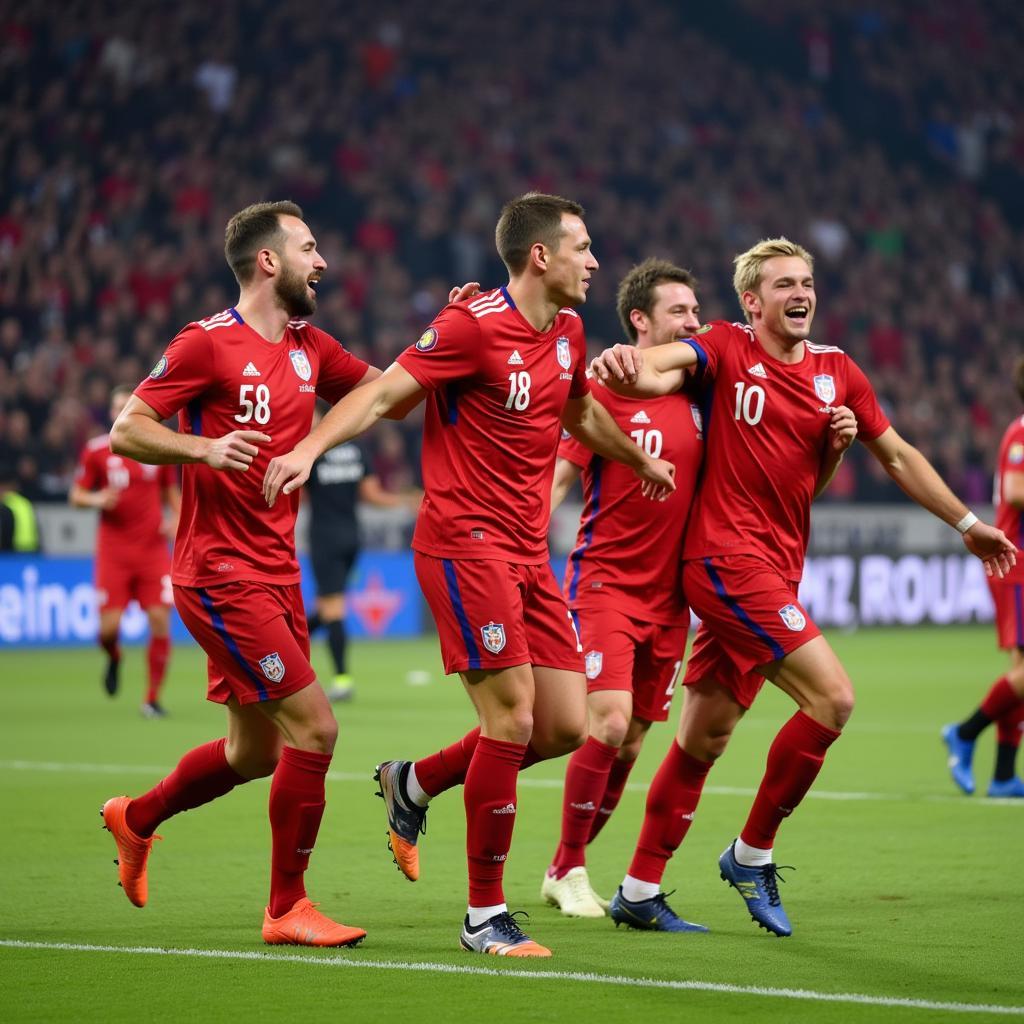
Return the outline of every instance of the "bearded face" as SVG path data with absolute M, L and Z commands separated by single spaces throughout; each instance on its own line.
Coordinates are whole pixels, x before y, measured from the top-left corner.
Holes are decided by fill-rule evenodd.
M 275 282 L 275 293 L 281 307 L 292 317 L 303 317 L 312 315 L 316 308 L 316 296 L 310 281 L 319 278 L 319 273 L 311 279 L 306 277 L 284 262 L 281 271 Z

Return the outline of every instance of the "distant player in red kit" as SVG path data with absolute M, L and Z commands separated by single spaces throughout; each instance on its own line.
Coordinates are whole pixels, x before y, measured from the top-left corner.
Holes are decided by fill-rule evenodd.
M 1024 725 L 1024 564 L 1018 564 L 1003 578 L 988 578 L 995 608 L 998 646 L 1010 654 L 1010 670 L 993 684 L 979 707 L 963 723 L 946 725 L 941 733 L 948 752 L 948 764 L 953 781 L 967 795 L 973 794 L 975 787 L 972 763 L 976 738 L 994 721 L 997 728 L 997 749 L 994 775 L 987 789 L 988 797 L 1024 798 L 1024 780 L 1017 776 L 1015 765 Z M 993 499 L 996 511 L 996 525 L 1020 547 L 1024 542 L 1024 416 L 1018 416 L 1007 427 L 1000 444 Z M 1024 400 L 1024 358 L 1014 368 L 1014 385 L 1019 396 Z
M 768 755 L 766 770 L 745 827 L 718 860 L 722 878 L 739 891 L 754 921 L 777 936 L 793 931 L 780 899 L 773 845 L 780 823 L 797 808 L 819 772 L 826 753 L 852 712 L 854 697 L 850 678 L 796 596 L 809 534 L 810 506 L 830 447 L 844 443 L 832 424 L 837 405 L 847 405 L 857 420 L 860 438 L 907 495 L 962 533 L 967 549 L 984 560 L 987 572 L 1001 576 L 1013 565 L 1015 548 L 1002 531 L 981 522 L 953 494 L 922 455 L 899 436 L 886 419 L 863 372 L 840 349 L 808 342 L 816 304 L 811 255 L 801 247 L 782 238 L 763 241 L 736 258 L 734 285 L 748 324 L 710 323 L 687 340 L 643 352 L 623 345 L 608 350 L 592 364 L 595 374 L 631 395 L 661 395 L 680 389 L 687 368 L 700 363 L 708 380 L 705 469 L 693 506 L 684 547 L 683 587 L 689 604 L 702 620 L 684 679 L 687 692 L 679 734 L 659 772 L 676 805 L 660 815 L 663 827 L 642 837 L 629 875 L 649 888 L 640 897 L 656 898 L 667 862 L 686 834 L 708 772 L 767 677 L 794 700 L 799 709 L 775 738 Z
M 295 203 L 259 203 L 236 214 L 226 226 L 225 255 L 241 287 L 237 305 L 184 328 L 130 400 L 111 431 L 111 448 L 118 454 L 155 464 L 184 463 L 182 512 L 175 544 L 172 573 L 175 603 L 183 621 L 209 656 L 208 699 L 227 706 L 227 736 L 187 752 L 170 775 L 139 798 L 117 797 L 104 804 L 103 817 L 118 846 L 120 882 L 134 905 L 144 906 L 148 893 L 146 866 L 157 826 L 172 816 L 208 802 L 253 779 L 272 775 L 269 808 L 272 842 L 270 896 L 261 933 L 265 942 L 321 946 L 353 945 L 365 936 L 364 930 L 339 924 L 319 912 L 307 897 L 303 880 L 325 806 L 324 783 L 337 735 L 337 721 L 309 663 L 309 645 L 293 536 L 299 495 L 293 493 L 268 510 L 261 493 L 262 474 L 271 453 L 288 451 L 309 432 L 317 394 L 332 402 L 380 374 L 301 318 L 315 312 L 315 287 L 326 266 Z M 160 421 L 178 412 L 179 433 L 164 427 Z
M 91 439 L 82 452 L 68 499 L 73 506 L 100 510 L 96 549 L 95 582 L 100 608 L 99 642 L 108 657 L 103 679 L 105 691 L 112 697 L 118 692 L 121 657 L 118 629 L 126 605 L 135 598 L 148 617 L 150 634 L 147 652 L 148 686 L 141 712 L 147 717 L 162 717 L 165 713 L 159 699 L 169 659 L 171 590 L 169 537 L 175 530 L 180 509 L 180 492 L 174 467 L 145 465 L 111 453 L 108 433 Z M 111 421 L 115 420 L 129 400 L 132 388 L 121 386 L 112 389 L 110 404 Z M 164 508 L 170 512 L 170 519 L 164 520 Z
M 672 490 L 672 465 L 648 455 L 618 430 L 608 413 L 589 393 L 582 322 L 574 309 L 585 301 L 591 275 L 598 267 L 578 204 L 558 197 L 529 193 L 505 205 L 496 229 L 497 249 L 511 275 L 508 285 L 448 306 L 379 379 L 339 404 L 291 455 L 270 461 L 264 488 L 268 502 L 301 486 L 321 452 L 362 432 L 386 412 L 406 409 L 428 395 L 423 448 L 424 497 L 413 542 L 418 579 L 437 622 L 446 672 L 458 672 L 480 719 L 480 727 L 434 756 L 416 762 L 386 761 L 378 770 L 396 862 L 410 880 L 418 877 L 417 839 L 430 797 L 464 781 L 470 902 L 460 938 L 464 949 L 493 955 L 550 956 L 550 951 L 524 935 L 507 909 L 501 884 L 516 814 L 516 778 L 521 766 L 569 752 L 583 741 L 586 731 L 586 694 L 579 637 L 548 565 L 547 535 L 552 477 L 561 426 L 602 456 L 628 464 L 654 494 Z

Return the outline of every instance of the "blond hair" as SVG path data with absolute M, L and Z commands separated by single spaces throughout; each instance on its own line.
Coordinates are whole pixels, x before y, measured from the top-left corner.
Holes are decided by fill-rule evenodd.
M 734 257 L 734 268 L 733 286 L 747 321 L 751 322 L 750 314 L 743 305 L 742 297 L 745 292 L 757 292 L 761 282 L 763 264 L 774 257 L 799 257 L 807 263 L 809 269 L 813 272 L 814 258 L 808 250 L 784 237 L 763 239 L 745 252 Z

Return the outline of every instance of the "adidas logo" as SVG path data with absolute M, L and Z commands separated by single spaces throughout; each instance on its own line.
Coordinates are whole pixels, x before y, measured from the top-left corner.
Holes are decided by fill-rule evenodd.
M 524 361 L 518 351 L 519 350 L 514 350 L 507 360 L 508 365 L 523 365 Z
M 583 811 L 595 811 L 595 805 L 590 801 L 583 803 L 571 803 L 570 806 L 575 809 Z
M 516 813 L 516 809 L 515 804 L 511 802 L 500 808 L 493 809 L 492 813 L 496 815 L 511 815 Z
M 631 423 L 646 424 L 650 424 L 651 420 L 644 410 L 641 410 L 632 417 L 630 421 Z
M 749 368 L 747 372 L 753 376 L 767 379 L 767 374 L 762 364 L 760 362 Z
M 250 360 L 242 372 L 242 376 L 249 377 L 261 376 L 260 373 Z

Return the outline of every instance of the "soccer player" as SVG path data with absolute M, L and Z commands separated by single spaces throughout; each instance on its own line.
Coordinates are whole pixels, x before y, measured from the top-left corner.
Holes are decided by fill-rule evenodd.
M 714 410 L 706 441 L 706 470 L 695 498 L 684 546 L 683 587 L 689 604 L 702 620 L 684 678 L 687 693 L 677 739 L 657 774 L 659 790 L 672 796 L 672 807 L 647 820 L 628 875 L 643 885 L 633 891 L 640 900 L 656 898 L 667 862 L 684 837 L 708 773 L 767 678 L 793 699 L 799 709 L 773 740 L 760 786 L 744 828 L 718 860 L 722 877 L 739 892 L 754 921 L 779 936 L 793 931 L 779 896 L 773 845 L 780 824 L 802 801 L 854 707 L 853 686 L 837 657 L 796 597 L 809 533 L 810 505 L 830 446 L 844 443 L 830 425 L 837 404 L 848 405 L 857 420 L 860 439 L 907 495 L 960 532 L 967 549 L 984 560 L 987 573 L 1003 576 L 1014 563 L 1015 547 L 1000 530 L 979 521 L 947 487 L 924 456 L 900 437 L 887 421 L 864 374 L 839 348 L 809 342 L 816 303 L 811 254 L 782 237 L 760 242 L 735 259 L 734 286 L 748 324 L 709 323 L 686 341 L 643 351 L 620 345 L 606 351 L 591 365 L 595 374 L 626 394 L 650 396 L 677 392 L 689 367 L 701 365 L 708 382 L 707 405 Z M 630 901 L 620 889 L 615 898 L 628 910 Z
M 1010 670 L 995 682 L 976 711 L 961 723 L 946 725 L 941 735 L 948 751 L 948 764 L 954 783 L 967 795 L 973 794 L 975 787 L 972 764 L 975 742 L 980 733 L 995 721 L 997 728 L 997 748 L 994 775 L 987 789 L 988 797 L 1024 798 L 1024 780 L 1016 775 L 1015 763 L 1024 725 L 1024 568 L 1024 564 L 1014 567 L 1005 578 L 988 578 L 995 608 L 998 646 L 1010 654 Z M 995 524 L 1017 542 L 1024 540 L 1024 417 L 1016 417 L 1006 429 L 1001 442 L 994 484 Z M 1013 380 L 1018 394 L 1024 401 L 1024 361 L 1023 357 L 1014 367 Z
M 175 770 L 142 797 L 114 797 L 103 806 L 103 820 L 117 844 L 120 882 L 132 904 L 142 907 L 148 899 L 147 864 L 157 826 L 172 816 L 208 802 L 253 779 L 271 775 L 269 812 L 272 840 L 270 894 L 261 932 L 265 943 L 322 946 L 354 945 L 366 935 L 362 929 L 338 924 L 317 910 L 306 894 L 304 877 L 325 807 L 325 780 L 337 735 L 337 722 L 312 669 L 293 532 L 299 496 L 293 493 L 269 509 L 261 497 L 262 474 L 271 453 L 289 451 L 310 429 L 317 394 L 332 402 L 380 374 L 302 318 L 316 310 L 315 288 L 326 266 L 299 207 L 289 202 L 257 203 L 232 216 L 225 231 L 225 257 L 241 286 L 237 305 L 184 328 L 128 402 L 112 428 L 111 447 L 115 453 L 152 464 L 184 464 L 182 511 L 174 549 L 172 576 L 176 608 L 209 659 L 208 699 L 227 707 L 227 735 L 185 753 Z M 178 412 L 180 431 L 169 430 L 160 421 Z
M 566 771 L 560 843 L 542 884 L 541 897 L 571 917 L 603 917 L 609 904 L 593 892 L 585 865 L 585 847 L 594 839 L 617 806 L 651 723 L 666 720 L 685 648 L 689 617 L 680 582 L 683 532 L 703 454 L 702 418 L 696 399 L 680 393 L 642 399 L 619 396 L 609 388 L 595 384 L 593 393 L 624 432 L 649 454 L 666 458 L 676 466 L 676 489 L 664 503 L 644 499 L 633 475 L 617 463 L 609 463 L 567 434 L 560 443 L 553 484 L 552 506 L 558 506 L 574 482 L 582 476 L 585 502 L 576 545 L 569 558 L 563 588 L 582 641 L 588 692 L 588 738 L 570 757 Z M 618 286 L 617 311 L 627 337 L 641 350 L 693 335 L 700 325 L 695 276 L 665 260 L 649 259 L 631 269 Z M 662 918 L 683 923 L 667 906 Z
M 378 507 L 407 507 L 417 511 L 422 494 L 418 491 L 398 495 L 384 489 L 379 478 L 369 470 L 363 447 L 357 443 L 347 443 L 326 451 L 315 463 L 306 486 L 310 512 L 309 533 L 311 563 L 316 584 L 316 610 L 308 619 L 310 636 L 322 627 L 326 632 L 328 645 L 335 671 L 327 696 L 333 702 L 349 701 L 355 694 L 354 684 L 348 670 L 347 657 L 348 641 L 346 625 L 345 586 L 358 557 L 360 546 L 359 526 L 356 510 L 357 502 L 362 501 Z
M 418 578 L 437 623 L 446 672 L 458 672 L 478 715 L 480 727 L 436 755 L 415 763 L 387 761 L 378 770 L 396 862 L 410 880 L 418 877 L 417 839 L 430 797 L 464 781 L 470 901 L 460 940 L 466 950 L 508 956 L 550 956 L 550 951 L 525 935 L 508 912 L 501 883 L 516 814 L 516 778 L 521 766 L 575 750 L 586 734 L 586 691 L 578 636 L 548 564 L 547 536 L 552 478 L 561 425 L 600 455 L 630 465 L 655 497 L 672 490 L 672 464 L 651 457 L 618 430 L 609 414 L 589 393 L 582 322 L 574 309 L 584 303 L 592 274 L 598 267 L 578 203 L 532 192 L 507 203 L 496 226 L 496 247 L 510 274 L 509 284 L 447 307 L 379 379 L 340 402 L 289 456 L 271 460 L 263 487 L 269 502 L 303 484 L 315 459 L 327 448 L 359 434 L 385 413 L 406 410 L 428 394 L 423 449 L 424 497 L 413 542 Z
M 180 511 L 180 492 L 174 467 L 148 465 L 111 453 L 109 433 L 91 439 L 82 451 L 68 500 L 74 506 L 100 510 L 95 567 L 95 583 L 100 610 L 99 643 L 108 656 L 102 683 L 109 696 L 118 693 L 121 658 L 119 631 L 122 614 L 129 601 L 136 599 L 147 615 L 150 631 L 147 653 L 148 687 L 141 713 L 154 719 L 166 715 L 159 698 L 170 655 L 171 562 L 168 539 L 174 535 Z M 109 412 L 113 423 L 129 400 L 132 388 L 118 385 L 111 393 Z

